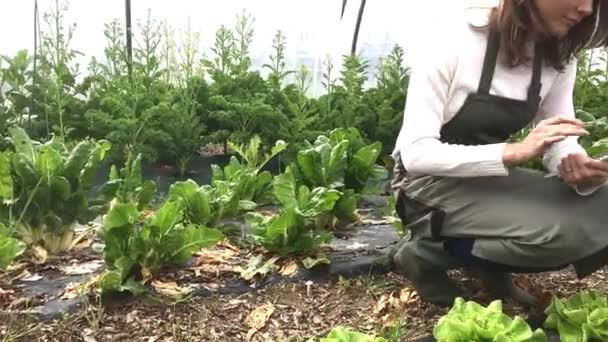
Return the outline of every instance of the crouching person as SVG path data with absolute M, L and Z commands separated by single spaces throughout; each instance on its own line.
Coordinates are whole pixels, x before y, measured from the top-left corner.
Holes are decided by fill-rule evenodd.
M 393 256 L 397 269 L 413 283 L 422 298 L 438 304 L 450 305 L 457 296 L 467 296 L 447 275 L 446 270 L 465 267 L 475 269 L 495 296 L 533 305 L 534 298 L 512 284 L 511 274 L 557 270 L 573 265 L 579 277 L 587 276 L 604 265 L 608 255 L 608 190 L 604 185 L 608 177 L 608 163 L 590 157 L 577 141 L 579 137 L 589 134 L 575 117 L 573 91 L 576 75 L 576 55 L 586 48 L 605 46 L 607 42 L 608 6 L 604 1 L 582 0 L 497 0 L 477 2 L 437 28 L 437 34 L 430 34 L 425 59 L 413 67 L 403 122 L 393 155 L 396 167 L 392 185 L 397 201 L 397 211 L 411 233 L 396 246 Z M 521 167 L 526 162 L 541 157 L 547 173 Z M 510 137 L 530 126 L 526 136 L 515 141 Z

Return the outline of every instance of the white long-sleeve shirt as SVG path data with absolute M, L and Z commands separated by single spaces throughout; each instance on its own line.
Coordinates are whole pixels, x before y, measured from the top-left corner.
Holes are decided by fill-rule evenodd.
M 393 157 L 399 157 L 409 175 L 426 174 L 455 177 L 496 176 L 507 176 L 509 172 L 502 159 L 506 143 L 471 146 L 442 143 L 439 139 L 441 127 L 456 115 L 470 93 L 477 92 L 487 45 L 487 31 L 483 28 L 488 24 L 491 8 L 498 5 L 498 0 L 478 0 L 465 7 L 462 13 L 456 13 L 450 21 L 439 24 L 426 41 L 425 57 L 419 59 L 412 69 L 402 127 L 398 136 Z M 534 122 L 557 116 L 574 117 L 573 90 L 576 74 L 576 61 L 572 61 L 563 72 L 559 72 L 549 65 L 543 64 L 541 79 L 541 103 Z M 513 68 L 502 64 L 500 54 L 491 85 L 490 94 L 522 100 L 526 99 L 532 73 L 531 62 Z M 586 153 L 574 136 L 552 145 L 543 156 L 543 163 L 550 174 L 558 174 L 557 168 L 562 158 L 571 153 Z M 581 194 L 589 194 L 593 191 L 579 192 Z

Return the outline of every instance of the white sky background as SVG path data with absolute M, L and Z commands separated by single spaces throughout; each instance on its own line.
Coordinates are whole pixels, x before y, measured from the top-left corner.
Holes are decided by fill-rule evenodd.
M 267 56 L 271 53 L 272 39 L 278 29 L 282 30 L 287 39 L 288 63 L 295 68 L 296 58 L 302 58 L 302 54 L 307 54 L 320 63 L 327 54 L 331 55 L 335 65 L 339 67 L 342 55 L 349 53 L 354 26 L 360 0 L 350 0 L 343 21 L 339 18 L 342 0 L 132 0 L 132 20 L 135 31 L 138 20 L 145 20 L 150 8 L 153 19 L 167 21 L 179 37 L 180 30 L 185 30 L 188 17 L 194 31 L 200 32 L 202 53 L 210 53 L 209 48 L 213 43 L 216 30 L 222 24 L 232 27 L 238 14 L 244 9 L 255 17 L 254 28 L 255 32 L 251 50 L 252 59 L 257 63 L 269 62 Z M 389 52 L 395 42 L 405 48 L 406 64 L 424 56 L 424 52 L 415 48 L 425 36 L 424 32 L 442 15 L 449 15 L 450 8 L 460 1 L 450 0 L 368 0 L 359 37 L 358 50 L 366 57 L 373 60 Z M 103 34 L 104 24 L 118 17 L 123 23 L 125 13 L 124 0 L 70 0 L 66 23 L 77 23 L 72 47 L 86 54 L 80 66 L 81 72 L 86 72 L 86 66 L 93 55 L 102 60 L 106 41 Z M 32 53 L 34 44 L 33 26 L 34 0 L 0 0 L 0 55 L 14 55 L 19 49 L 27 49 Z M 54 4 L 55 0 L 39 0 L 41 28 L 46 29 L 42 14 Z

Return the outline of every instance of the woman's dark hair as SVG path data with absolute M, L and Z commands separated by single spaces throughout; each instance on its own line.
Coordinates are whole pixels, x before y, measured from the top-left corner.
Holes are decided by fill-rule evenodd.
M 545 26 L 536 6 L 534 0 L 502 0 L 501 7 L 493 11 L 490 24 L 492 28 L 500 32 L 501 44 L 504 48 L 507 63 L 513 67 L 529 60 L 527 45 L 530 41 L 539 41 L 545 61 L 556 69 L 562 71 L 566 65 L 585 48 L 608 46 L 608 0 L 595 0 L 593 6 L 593 13 L 585 18 L 570 30 L 566 36 L 561 39 L 549 36 L 544 29 Z

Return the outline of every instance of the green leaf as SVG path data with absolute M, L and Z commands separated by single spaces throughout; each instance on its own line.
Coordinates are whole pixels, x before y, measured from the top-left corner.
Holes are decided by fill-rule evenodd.
M 135 225 L 137 221 L 139 216 L 139 212 L 136 207 L 133 203 L 117 203 L 107 214 L 103 224 L 106 231 L 118 227 L 133 225 Z
M 440 318 L 433 330 L 433 335 L 437 341 L 441 342 L 454 341 L 494 341 L 517 342 L 546 342 L 546 337 L 543 331 L 539 329 L 532 331 L 529 325 L 520 317 L 511 318 L 502 312 L 502 302 L 499 300 L 494 301 L 485 307 L 473 301 L 466 302 L 461 298 L 457 298 L 453 306 L 447 314 Z
M 297 158 L 299 168 L 305 179 L 310 185 L 315 186 L 322 186 L 326 185 L 324 181 L 323 175 L 321 170 L 324 166 L 322 163 L 321 154 L 313 148 L 311 149 L 303 150 L 298 153 Z
M 219 230 L 207 228 L 195 225 L 188 225 L 183 231 L 183 243 L 176 251 L 167 251 L 172 253 L 172 262 L 176 264 L 182 264 L 186 262 L 191 258 L 193 253 L 202 249 L 212 246 L 225 237 Z
M 160 231 L 160 235 L 165 235 L 175 227 L 175 225 L 183 220 L 183 208 L 184 208 L 182 200 L 179 199 L 174 201 L 168 201 L 163 204 L 156 213 L 155 215 L 148 220 L 147 224 L 157 227 Z
M 71 190 L 69 181 L 64 177 L 56 176 L 51 179 L 50 186 L 53 198 L 56 202 L 56 200 L 66 201 L 70 198 L 71 194 Z
M 336 203 L 334 209 L 334 214 L 339 220 L 347 222 L 356 220 L 357 198 L 353 190 L 349 189 L 350 190 L 345 191 Z
M 287 167 L 285 172 L 275 177 L 273 188 L 273 194 L 281 204 L 285 207 L 297 207 L 296 188 L 296 182 L 295 177 L 291 169 L 291 167 Z
M 577 110 L 576 111 L 576 117 L 582 121 L 585 122 L 589 122 L 595 120 L 595 117 L 590 113 L 584 110 L 580 109 L 579 109 Z
M 255 202 L 247 200 L 242 200 L 238 201 L 238 209 L 241 211 L 251 211 L 256 209 L 257 208 L 257 204 Z
M 310 193 L 309 198 L 305 201 L 300 202 L 302 203 L 306 201 L 307 205 L 299 208 L 300 212 L 307 217 L 315 217 L 328 212 L 332 211 L 338 202 L 341 197 L 341 193 L 336 190 L 330 190 L 324 187 L 317 187 Z
M 290 246 L 295 238 L 297 237 L 298 229 L 296 212 L 291 208 L 286 208 L 281 213 L 270 221 L 267 227 L 265 234 L 266 239 L 271 245 L 283 247 Z
M 199 188 L 198 184 L 192 180 L 189 180 L 175 183 L 170 187 L 169 193 L 169 197 L 171 200 L 180 199 L 185 203 L 186 209 L 186 214 L 192 223 L 206 225 L 210 220 L 211 210 L 208 190 L 202 187 Z
M 120 178 L 119 174 L 115 165 L 112 165 L 110 169 L 109 176 L 109 181 L 115 181 L 119 179 Z
M 545 311 L 547 318 L 545 322 L 545 327 L 550 328 L 557 329 L 560 335 L 561 341 L 591 341 L 595 339 L 600 340 L 608 340 L 608 296 L 598 291 L 582 291 L 567 299 L 561 299 L 554 297 Z
M 20 186 L 28 190 L 33 187 L 37 184 L 39 180 L 39 176 L 36 171 L 34 167 L 28 159 L 24 155 L 20 154 L 12 154 L 12 167 L 15 174 L 17 175 Z
M 109 201 L 115 198 L 118 194 L 119 190 L 124 183 L 124 179 L 111 179 L 102 185 L 97 192 L 98 196 L 105 201 Z
M 345 140 L 332 147 L 330 155 L 328 161 L 324 160 L 323 168 L 325 172 L 325 176 L 326 184 L 339 183 L 344 183 L 344 179 L 347 162 L 347 151 L 349 142 Z
M 156 183 L 150 180 L 144 182 L 140 188 L 138 188 L 137 196 L 136 201 L 138 204 L 138 209 L 142 209 L 147 206 L 151 203 L 154 197 L 156 190 Z
M 34 164 L 36 163 L 36 152 L 35 147 L 33 141 L 29 137 L 23 128 L 19 127 L 10 127 L 8 130 L 11 137 L 12 142 L 15 148 L 15 152 L 20 155 L 24 157 L 29 163 Z
M 587 150 L 588 154 L 593 157 L 597 157 L 608 153 L 608 138 L 604 138 L 594 142 Z
M 127 189 L 134 189 L 138 187 L 142 182 L 142 174 L 141 163 L 142 155 L 138 154 L 134 159 L 128 158 L 126 165 L 127 171 L 125 177 L 126 177 L 125 181 L 125 185 Z
M 100 277 L 98 285 L 104 294 L 105 293 L 118 292 L 122 292 L 122 282 L 123 280 L 121 276 L 120 272 L 114 271 L 107 271 Z
M 6 269 L 13 261 L 13 260 L 25 252 L 26 246 L 23 242 L 17 239 L 10 237 L 6 235 L 0 235 L 0 270 Z
M 382 147 L 381 143 L 377 142 L 376 143 L 360 148 L 355 154 L 349 166 L 348 175 L 353 178 L 346 181 L 348 187 L 354 188 L 357 191 L 361 191 L 367 182 L 370 176 L 374 175 L 375 165 L 381 151 Z
M 86 163 L 80 172 L 79 177 L 79 186 L 78 191 L 85 191 L 89 189 L 93 186 L 95 178 L 103 160 L 105 159 L 106 153 L 110 150 L 110 146 L 109 142 L 103 140 L 98 142 L 92 150 L 89 155 Z
M 0 152 L 0 200 L 11 200 L 13 197 L 13 183 L 10 166 L 11 154 L 8 152 Z
M 90 154 L 93 149 L 93 144 L 90 142 L 85 140 L 78 143 L 72 150 L 66 161 L 64 170 L 64 174 L 67 179 L 71 181 L 73 186 L 77 185 L 76 181 L 79 177 L 82 170 L 85 166 L 89 158 Z

